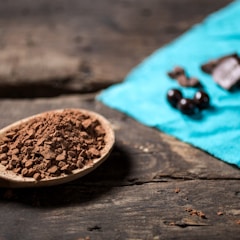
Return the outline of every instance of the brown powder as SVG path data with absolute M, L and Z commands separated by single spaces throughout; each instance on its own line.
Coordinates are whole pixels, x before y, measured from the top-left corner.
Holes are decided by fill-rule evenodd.
M 181 191 L 180 188 L 176 188 L 175 191 L 175 193 L 179 193 Z
M 187 208 L 184 210 L 190 213 L 190 215 L 195 215 L 201 218 L 206 219 L 207 219 L 206 215 L 201 211 L 198 211 L 194 209 L 190 208 Z
M 221 216 L 225 214 L 221 211 L 218 211 L 217 214 L 219 216 Z
M 14 127 L 5 133 L 0 139 L 0 163 L 5 166 L 7 170 L 10 170 L 25 177 L 32 177 L 38 180 L 51 177 L 55 177 L 67 174 L 71 174 L 73 170 L 82 168 L 88 164 L 91 164 L 92 160 L 101 156 L 101 151 L 105 145 L 105 131 L 98 120 L 92 117 L 77 111 L 67 109 L 61 112 L 47 113 L 36 117 L 18 126 Z

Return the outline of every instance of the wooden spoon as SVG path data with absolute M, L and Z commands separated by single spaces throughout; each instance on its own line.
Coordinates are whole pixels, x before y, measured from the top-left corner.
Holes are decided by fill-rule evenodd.
M 66 109 L 68 110 L 78 111 L 88 116 L 98 120 L 106 133 L 105 138 L 104 136 L 105 141 L 105 145 L 101 152 L 101 157 L 93 159 L 92 164 L 86 164 L 83 168 L 75 169 L 71 174 L 67 174 L 55 177 L 44 178 L 38 181 L 31 177 L 24 177 L 20 174 L 16 174 L 10 170 L 6 170 L 6 167 L 0 164 L 0 187 L 10 187 L 14 188 L 29 187 L 39 187 L 56 185 L 68 182 L 79 178 L 89 173 L 99 166 L 100 164 L 104 162 L 109 155 L 113 147 L 115 140 L 114 132 L 108 120 L 107 120 L 102 116 L 94 112 L 87 110 L 81 109 Z M 14 123 L 0 130 L 0 137 L 5 134 L 8 130 L 27 122 L 36 117 L 43 116 L 48 113 L 62 113 L 65 109 L 60 109 L 38 114 L 21 120 Z

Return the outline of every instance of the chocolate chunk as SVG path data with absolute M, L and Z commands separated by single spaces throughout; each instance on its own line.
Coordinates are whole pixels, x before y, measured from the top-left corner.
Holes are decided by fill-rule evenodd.
M 215 67 L 212 73 L 213 78 L 215 82 L 221 86 L 223 88 L 227 90 L 230 90 L 240 82 L 240 65 L 238 61 L 235 57 L 231 57 L 223 60 Z
M 195 87 L 201 87 L 201 83 L 200 82 L 197 78 L 192 77 L 188 79 L 188 86 Z
M 213 70 L 217 65 L 217 61 L 211 61 L 202 65 L 201 66 L 202 71 L 208 74 L 212 74 Z
M 188 86 L 188 78 L 184 75 L 182 75 L 177 78 L 178 83 L 182 86 L 186 86 L 184 87 Z
M 183 68 L 178 66 L 177 66 L 172 70 L 174 71 L 168 72 L 168 76 L 173 79 L 177 79 L 179 76 L 184 75 L 185 75 L 185 72 Z
M 179 85 L 186 87 L 200 87 L 201 85 L 198 79 L 193 77 L 189 78 L 185 72 L 185 70 L 183 68 L 179 67 L 175 67 L 172 72 L 168 72 L 168 76 L 172 78 L 172 79 L 176 79 L 178 81 Z
M 233 54 L 227 55 L 217 59 L 211 60 L 208 62 L 202 65 L 201 66 L 202 71 L 206 72 L 204 73 L 212 74 L 214 69 L 222 62 L 226 60 L 226 59 L 233 58 L 235 58 L 239 63 L 239 58 L 237 54 L 235 53 Z

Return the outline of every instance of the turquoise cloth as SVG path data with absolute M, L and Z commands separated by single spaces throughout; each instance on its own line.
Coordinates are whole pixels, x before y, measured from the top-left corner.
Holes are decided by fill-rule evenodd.
M 240 89 L 236 91 L 232 92 L 223 89 L 214 82 L 211 76 L 201 71 L 200 66 L 210 60 L 233 53 L 240 53 L 240 1 L 237 0 L 227 6 L 219 11 L 212 14 L 205 19 L 202 23 L 195 26 L 171 43 L 156 51 L 131 71 L 123 82 L 112 86 L 100 93 L 97 98 L 105 104 L 112 108 L 122 111 L 145 125 L 156 128 L 183 141 L 201 149 L 226 162 L 240 167 Z M 192 97 L 197 89 L 180 87 L 176 81 L 171 79 L 166 74 L 176 66 L 182 66 L 190 76 L 198 78 L 211 98 L 211 108 L 201 111 L 201 117 L 196 118 L 185 115 L 170 106 L 166 99 L 166 94 L 169 89 L 174 88 L 180 88 L 186 97 Z

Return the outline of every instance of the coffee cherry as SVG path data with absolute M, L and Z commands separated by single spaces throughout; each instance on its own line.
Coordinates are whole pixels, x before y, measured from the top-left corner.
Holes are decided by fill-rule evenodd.
M 199 92 L 195 92 L 197 93 L 195 94 L 193 99 L 195 103 L 199 109 L 204 109 L 208 108 L 210 104 L 210 100 L 208 94 L 201 90 L 197 91 Z
M 177 107 L 182 113 L 188 115 L 192 115 L 196 113 L 197 109 L 197 107 L 195 103 L 192 99 L 187 98 L 183 98 L 178 102 Z
M 182 99 L 182 93 L 177 89 L 170 89 L 167 94 L 167 97 L 168 101 L 173 107 L 177 107 L 178 102 Z

